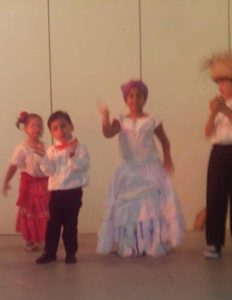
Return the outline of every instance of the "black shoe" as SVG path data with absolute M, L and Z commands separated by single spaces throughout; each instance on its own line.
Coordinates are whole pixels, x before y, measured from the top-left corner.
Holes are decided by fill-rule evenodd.
M 55 254 L 53 255 L 48 255 L 46 252 L 42 254 L 36 261 L 37 264 L 45 264 L 55 261 L 57 258 Z
M 77 262 L 77 260 L 75 254 L 67 254 L 65 259 L 65 263 L 68 264 L 73 264 Z

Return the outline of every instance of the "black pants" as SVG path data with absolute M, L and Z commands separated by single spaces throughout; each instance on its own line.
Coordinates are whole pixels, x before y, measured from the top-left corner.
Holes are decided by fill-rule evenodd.
M 225 239 L 226 218 L 227 214 L 227 210 L 229 199 L 231 204 L 232 188 L 232 145 L 214 145 L 212 149 L 209 161 L 208 169 L 207 184 L 207 206 L 206 229 L 206 240 L 208 245 L 214 245 L 219 248 L 224 245 Z M 230 229 L 232 222 L 232 210 L 230 204 Z
M 55 255 L 57 251 L 61 232 L 63 226 L 63 231 L 62 236 L 66 252 L 67 253 L 75 254 L 78 249 L 77 228 L 79 211 L 82 205 L 82 191 L 81 187 L 76 189 L 65 190 L 51 191 L 51 197 L 49 206 L 50 218 L 47 225 L 45 243 L 45 252 L 49 255 Z

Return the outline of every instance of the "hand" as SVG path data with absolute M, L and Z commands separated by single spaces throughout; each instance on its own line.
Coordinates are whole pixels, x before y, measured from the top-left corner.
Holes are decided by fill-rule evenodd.
M 174 172 L 174 166 L 171 158 L 169 157 L 168 157 L 164 159 L 164 164 L 163 162 L 164 168 L 167 174 L 172 175 Z
M 218 112 L 223 105 L 224 105 L 224 101 L 223 97 L 219 96 L 217 96 L 211 100 L 209 104 L 209 107 L 212 112 Z
M 74 156 L 75 154 L 76 149 L 78 144 L 78 142 L 79 141 L 75 140 L 75 143 L 70 146 L 69 147 L 69 156 L 70 158 Z
M 97 103 L 97 108 L 99 112 L 103 115 L 109 115 L 109 111 L 107 106 L 104 104 L 100 102 Z
M 4 196 L 8 196 L 8 193 L 7 193 L 9 189 L 10 191 L 11 187 L 9 183 L 10 182 L 5 182 L 2 189 L 2 192 Z

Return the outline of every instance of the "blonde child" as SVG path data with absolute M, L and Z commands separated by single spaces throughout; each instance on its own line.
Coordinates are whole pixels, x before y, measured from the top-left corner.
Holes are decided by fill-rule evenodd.
M 74 127 L 70 117 L 66 112 L 60 111 L 56 111 L 48 118 L 48 126 L 51 133 L 56 142 L 55 145 L 48 148 L 47 152 L 44 151 L 38 152 L 38 159 L 44 171 L 49 177 L 48 188 L 51 193 L 51 197 L 49 209 L 50 214 L 50 218 L 47 226 L 44 253 L 35 261 L 39 264 L 45 264 L 56 260 L 58 247 L 61 231 L 66 253 L 65 263 L 69 264 L 76 263 L 76 253 L 78 249 L 77 228 L 79 211 L 82 205 L 82 198 L 83 192 L 82 188 L 88 183 L 88 178 L 87 171 L 89 167 L 89 155 L 86 147 L 80 143 L 73 135 Z
M 50 194 L 48 191 L 47 186 L 48 179 L 41 169 L 35 158 L 35 149 L 44 149 L 44 144 L 40 139 L 43 132 L 43 123 L 42 119 L 39 115 L 32 113 L 22 112 L 19 117 L 16 124 L 19 129 L 23 129 L 27 137 L 25 141 L 17 146 L 10 161 L 8 169 L 6 173 L 3 185 L 3 192 L 6 196 L 10 186 L 10 182 L 18 169 L 20 170 L 21 174 L 18 199 L 16 204 L 19 206 L 16 223 L 16 231 L 22 234 L 22 236 L 26 243 L 25 250 L 30 251 L 35 251 L 40 249 L 40 244 L 44 241 L 46 226 L 48 218 L 48 206 Z
M 228 52 L 215 54 L 205 61 L 204 67 L 210 71 L 211 78 L 217 85 L 220 93 L 212 99 L 209 104 L 209 116 L 206 123 L 205 132 L 206 137 L 212 142 L 212 148 L 209 159 L 207 179 L 207 197 L 206 220 L 206 240 L 207 246 L 204 252 L 205 259 L 217 259 L 221 257 L 225 240 L 226 224 L 226 218 L 229 199 L 230 199 L 230 224 L 232 224 L 232 211 L 231 207 L 232 185 L 232 54 Z
M 123 162 L 116 171 L 109 189 L 104 220 L 99 232 L 99 236 L 97 248 L 98 253 L 105 254 L 115 251 L 123 257 L 148 255 L 157 256 L 166 254 L 173 248 L 177 247 L 182 241 L 184 229 L 184 225 L 183 216 L 177 198 L 170 181 L 169 176 L 174 170 L 170 152 L 170 145 L 162 124 L 158 118 L 143 111 L 148 95 L 148 87 L 140 80 L 133 80 L 128 82 L 121 87 L 125 103 L 128 107 L 129 113 L 125 116 L 110 121 L 108 108 L 104 106 L 99 107 L 102 118 L 103 135 L 107 138 L 111 138 L 118 134 L 120 150 Z M 164 161 L 162 163 L 159 157 L 154 137 L 156 136 L 161 144 L 163 152 Z

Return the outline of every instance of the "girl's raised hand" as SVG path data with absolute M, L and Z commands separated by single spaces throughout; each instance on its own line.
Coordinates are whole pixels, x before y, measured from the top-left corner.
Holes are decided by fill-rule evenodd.
M 103 114 L 109 114 L 109 112 L 108 108 L 104 103 L 98 102 L 97 104 L 97 108 L 100 113 Z

